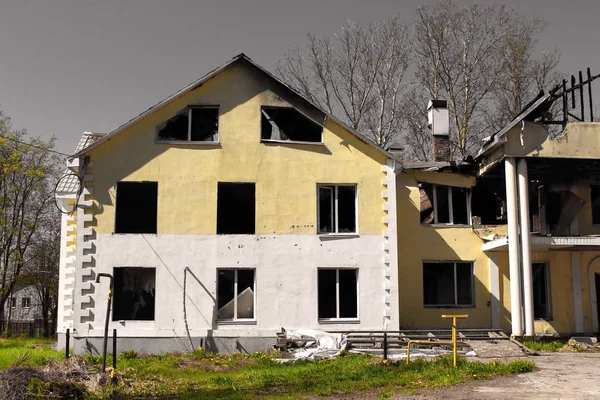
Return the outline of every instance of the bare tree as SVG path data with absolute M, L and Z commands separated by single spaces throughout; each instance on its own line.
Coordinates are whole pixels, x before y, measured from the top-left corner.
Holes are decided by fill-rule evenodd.
M 51 335 L 50 322 L 55 325 L 57 320 L 58 302 L 59 268 L 61 227 L 60 223 L 61 215 L 57 207 L 52 203 L 47 203 L 47 209 L 40 221 L 39 227 L 34 236 L 34 240 L 27 257 L 19 283 L 32 287 L 35 298 L 35 304 L 38 308 L 43 321 L 43 334 L 46 338 Z
M 46 142 L 38 138 L 26 138 L 25 131 L 13 130 L 9 119 L 0 113 L 0 314 L 4 311 L 5 304 L 23 271 L 25 261 L 31 250 L 36 234 L 48 212 L 48 205 L 53 199 L 53 184 L 58 163 L 57 158 L 48 151 L 53 145 L 53 140 Z
M 403 126 L 401 115 L 402 84 L 411 59 L 410 33 L 406 25 L 397 16 L 381 23 L 371 23 L 364 25 L 349 21 L 333 39 L 309 34 L 306 49 L 293 48 L 278 64 L 277 73 L 282 79 L 301 94 L 331 114 L 341 114 L 343 119 L 355 129 L 365 132 L 380 146 L 385 147 L 401 130 Z
M 501 57 L 503 48 L 514 24 L 515 14 L 502 6 L 484 6 L 480 5 L 460 6 L 452 0 L 444 0 L 434 5 L 418 8 L 415 24 L 415 52 L 418 63 L 416 75 L 416 79 L 428 92 L 432 98 L 444 98 L 448 100 L 451 125 L 455 132 L 455 156 L 465 158 L 479 142 L 488 127 L 485 116 L 489 109 L 489 101 L 503 74 L 505 66 Z
M 495 112 L 488 115 L 490 123 L 494 130 L 499 130 L 519 114 L 527 102 L 534 98 L 542 90 L 548 90 L 561 81 L 563 77 L 558 71 L 557 67 L 560 60 L 560 55 L 557 50 L 550 52 L 543 52 L 536 56 L 537 38 L 547 24 L 538 19 L 528 19 L 521 17 L 516 20 L 513 28 L 506 38 L 501 54 L 504 66 L 499 83 L 494 93 Z

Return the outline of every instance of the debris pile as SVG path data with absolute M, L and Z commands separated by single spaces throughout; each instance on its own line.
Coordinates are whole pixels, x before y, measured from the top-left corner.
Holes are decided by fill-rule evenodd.
M 21 366 L 28 358 L 27 353 L 8 369 L 0 372 L 0 400 L 22 400 L 30 398 L 38 398 L 83 399 L 88 393 L 105 384 L 106 378 L 100 374 L 91 372 L 87 364 L 82 358 L 74 357 L 66 361 L 50 361 L 48 365 L 42 369 L 26 366 Z

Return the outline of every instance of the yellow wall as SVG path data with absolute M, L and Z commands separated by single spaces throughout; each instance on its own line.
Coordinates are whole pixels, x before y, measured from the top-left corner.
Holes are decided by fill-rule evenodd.
M 243 63 L 236 63 L 201 86 L 138 122 L 91 152 L 91 159 L 95 164 L 94 179 L 90 186 L 94 189 L 96 229 L 100 233 L 111 233 L 114 229 L 115 184 L 119 181 L 158 181 L 158 234 L 216 234 L 217 182 L 256 182 L 256 233 L 316 234 L 316 183 L 358 183 L 358 198 L 359 234 L 383 234 L 382 166 L 386 161 L 385 155 L 360 141 L 354 136 L 332 121 L 326 121 L 323 135 L 325 144 L 260 144 L 260 105 L 289 105 L 288 101 L 305 113 L 318 118 L 319 115 L 256 70 Z M 154 144 L 156 126 L 169 119 L 190 104 L 220 104 L 219 131 L 220 145 Z
M 455 174 L 417 171 L 401 172 L 397 177 L 398 246 L 399 262 L 399 304 L 401 329 L 436 328 L 449 328 L 449 322 L 440 318 L 441 314 L 456 313 L 467 313 L 469 318 L 458 326 L 466 327 L 491 328 L 491 311 L 488 304 L 490 300 L 489 285 L 489 264 L 487 256 L 481 251 L 482 241 L 473 231 L 471 227 L 450 227 L 420 225 L 420 196 L 417 182 L 424 181 L 454 186 L 471 187 L 476 179 Z M 452 261 L 474 261 L 474 274 L 475 306 L 471 308 L 424 308 L 422 263 L 429 260 Z

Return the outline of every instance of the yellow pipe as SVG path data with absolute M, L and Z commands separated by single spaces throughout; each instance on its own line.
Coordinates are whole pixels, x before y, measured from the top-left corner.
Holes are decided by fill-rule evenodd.
M 452 327 L 452 340 L 448 342 L 449 341 L 442 341 L 420 340 L 409 340 L 407 348 L 407 354 L 406 363 L 409 364 L 410 362 L 410 348 L 412 343 L 426 344 L 437 345 L 453 345 L 453 364 L 455 368 L 457 365 L 457 357 L 458 359 L 457 350 L 457 332 L 456 319 L 465 319 L 469 316 L 466 314 L 461 315 L 442 315 L 441 317 L 445 319 L 452 318 L 453 322 Z

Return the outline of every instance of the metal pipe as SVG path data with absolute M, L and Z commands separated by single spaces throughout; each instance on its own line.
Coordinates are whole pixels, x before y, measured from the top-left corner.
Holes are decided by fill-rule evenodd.
M 107 305 L 107 309 L 105 319 L 105 324 L 103 346 L 103 351 L 102 372 L 105 373 L 106 369 L 107 346 L 108 336 L 108 331 L 109 321 L 113 291 L 113 275 L 106 273 L 99 273 L 96 277 L 95 283 L 99 283 L 101 277 L 109 278 L 110 281 L 109 286 Z
M 508 237 L 510 276 L 511 319 L 512 329 L 512 335 L 521 337 L 523 333 L 522 329 L 521 310 L 522 306 L 521 299 L 521 285 L 520 278 L 518 224 L 517 205 L 517 198 L 516 159 L 512 157 L 508 157 L 505 161 L 506 204 L 507 208 L 508 226 Z
M 533 297 L 533 290 L 532 285 L 533 281 L 532 274 L 530 235 L 529 206 L 529 200 L 528 191 L 529 187 L 527 162 L 525 158 L 521 158 L 518 163 L 518 194 L 519 198 L 521 250 L 523 278 L 523 294 L 525 329 L 525 335 L 531 337 L 535 335 L 534 326 Z

